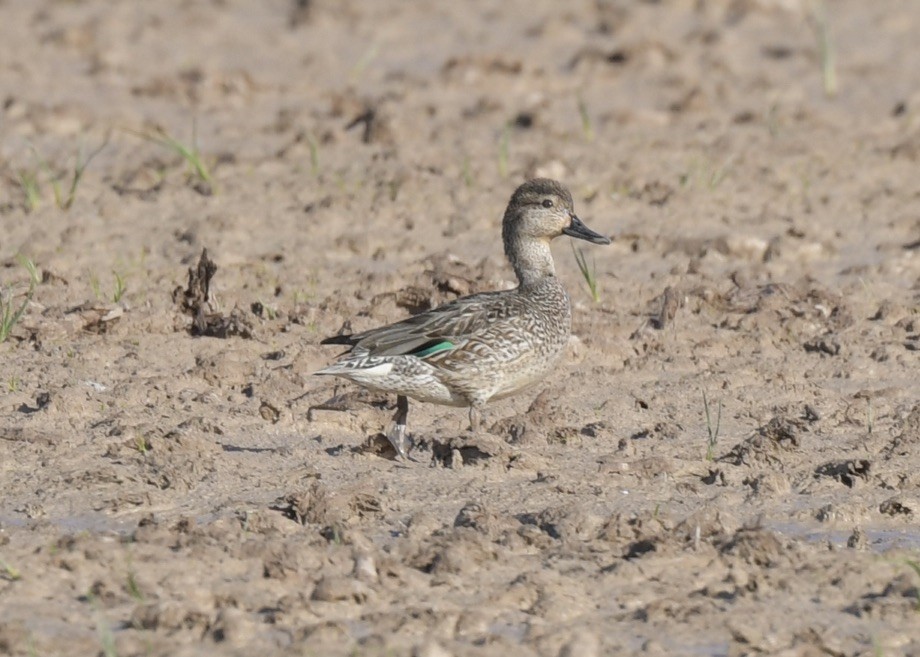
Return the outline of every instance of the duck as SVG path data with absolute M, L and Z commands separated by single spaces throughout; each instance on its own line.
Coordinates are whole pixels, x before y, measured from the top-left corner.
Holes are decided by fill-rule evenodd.
M 556 237 L 567 236 L 600 245 L 610 244 L 609 238 L 588 228 L 575 213 L 572 193 L 559 181 L 537 177 L 521 184 L 512 194 L 502 219 L 502 238 L 505 255 L 519 282 L 514 289 L 482 292 L 462 297 L 398 322 L 357 333 L 335 335 L 321 340 L 322 345 L 341 345 L 349 347 L 330 365 L 318 371 L 315 375 L 340 377 L 372 391 L 395 394 L 397 402 L 393 423 L 386 434 L 398 457 L 406 460 L 410 449 L 407 431 L 409 398 L 425 403 L 469 408 L 470 431 L 477 435 L 481 431 L 484 408 L 488 403 L 514 395 L 540 382 L 557 367 L 570 339 L 572 311 L 569 295 L 556 274 L 550 244 Z

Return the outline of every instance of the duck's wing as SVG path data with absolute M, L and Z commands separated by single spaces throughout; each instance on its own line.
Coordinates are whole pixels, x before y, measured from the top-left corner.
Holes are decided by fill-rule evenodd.
M 353 350 L 365 351 L 367 356 L 380 357 L 403 355 L 412 355 L 422 358 L 461 346 L 478 332 L 512 313 L 514 295 L 508 293 L 514 291 L 501 291 L 476 294 L 460 298 L 431 310 L 390 325 L 351 335 L 334 336 L 323 340 L 322 344 L 340 344 L 351 345 Z

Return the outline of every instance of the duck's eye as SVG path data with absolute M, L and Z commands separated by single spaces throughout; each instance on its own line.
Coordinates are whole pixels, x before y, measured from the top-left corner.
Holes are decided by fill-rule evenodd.
M 552 208 L 554 204 L 552 200 L 550 199 L 544 199 L 542 202 L 542 206 L 545 208 Z

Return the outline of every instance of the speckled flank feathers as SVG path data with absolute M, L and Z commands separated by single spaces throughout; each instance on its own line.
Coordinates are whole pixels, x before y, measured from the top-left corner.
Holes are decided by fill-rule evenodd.
M 520 283 L 512 290 L 480 293 L 464 297 L 400 322 L 361 333 L 329 337 L 322 343 L 351 345 L 351 349 L 336 362 L 315 374 L 340 376 L 370 389 L 399 395 L 395 429 L 388 434 L 399 454 L 405 456 L 407 397 L 426 402 L 470 408 L 471 429 L 479 431 L 479 413 L 486 403 L 518 392 L 543 379 L 557 363 L 567 343 L 571 328 L 571 309 L 568 295 L 556 276 L 549 241 L 563 234 L 601 244 L 609 244 L 609 239 L 588 229 L 575 215 L 571 194 L 562 184 L 548 179 L 533 179 L 520 186 L 513 194 L 504 215 L 502 231 L 504 250 Z

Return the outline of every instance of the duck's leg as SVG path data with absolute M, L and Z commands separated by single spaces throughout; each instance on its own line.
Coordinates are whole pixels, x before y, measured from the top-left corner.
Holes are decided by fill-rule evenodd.
M 397 395 L 397 409 L 393 419 L 395 426 L 387 433 L 387 437 L 399 456 L 404 459 L 408 458 L 407 420 L 408 412 L 408 398 L 403 395 Z
M 475 435 L 479 434 L 481 428 L 483 415 L 483 408 L 484 404 L 475 402 L 470 406 L 469 413 L 470 429 L 471 433 Z

